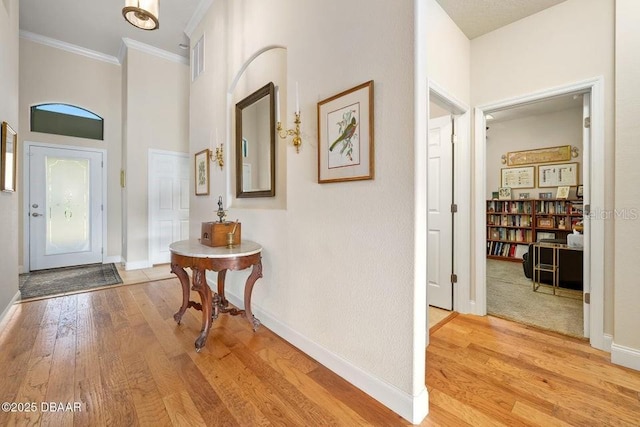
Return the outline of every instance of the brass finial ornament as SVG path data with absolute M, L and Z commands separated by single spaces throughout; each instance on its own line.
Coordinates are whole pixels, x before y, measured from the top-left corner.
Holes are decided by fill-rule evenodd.
M 125 0 L 125 6 L 122 10 L 123 17 L 131 24 L 138 28 L 145 30 L 155 30 L 159 28 L 159 22 L 158 18 L 159 12 L 159 0 Z
M 226 217 L 226 212 L 223 208 L 223 205 L 222 196 L 219 196 L 218 203 L 217 201 L 218 206 L 217 215 L 219 218 L 219 222 L 222 223 L 224 222 L 224 218 Z

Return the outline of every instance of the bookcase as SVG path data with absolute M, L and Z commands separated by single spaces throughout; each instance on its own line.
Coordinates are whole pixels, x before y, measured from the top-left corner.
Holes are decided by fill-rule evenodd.
M 487 258 L 513 261 L 521 261 L 523 254 L 528 252 L 528 247 L 530 243 L 543 239 L 566 239 L 567 234 L 572 232 L 573 225 L 582 219 L 582 200 L 551 199 L 529 199 L 525 200 L 487 200 L 486 205 L 487 247 Z
M 572 233 L 573 227 L 576 223 L 582 220 L 583 214 L 583 205 L 581 200 L 545 199 L 535 200 L 535 227 L 536 241 L 541 238 L 566 239 L 567 235 Z
M 487 200 L 487 258 L 502 259 L 515 261 L 522 260 L 522 255 L 528 251 L 528 244 L 534 240 L 535 206 L 533 200 Z

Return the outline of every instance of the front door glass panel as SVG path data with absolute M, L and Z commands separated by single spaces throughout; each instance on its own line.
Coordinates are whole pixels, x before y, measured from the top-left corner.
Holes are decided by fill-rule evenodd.
M 79 159 L 52 157 L 46 157 L 46 231 L 45 255 L 51 255 L 75 252 L 91 251 L 90 214 L 90 164 L 89 159 Z

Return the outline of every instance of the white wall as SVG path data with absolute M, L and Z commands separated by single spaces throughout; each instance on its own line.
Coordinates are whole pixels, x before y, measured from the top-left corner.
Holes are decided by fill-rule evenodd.
M 6 0 L 0 6 L 0 92 L 2 96 L 2 102 L 0 102 L 0 122 L 5 121 L 15 130 L 19 133 L 18 94 L 19 69 L 18 65 L 19 51 L 18 31 L 19 11 L 19 0 Z M 19 207 L 19 194 L 23 190 L 19 181 L 17 187 L 17 193 L 10 193 L 0 192 L 0 271 L 2 279 L 0 281 L 0 321 L 18 292 L 19 238 L 18 229 Z M 18 134 L 19 141 L 18 148 L 18 154 L 20 157 L 23 138 L 22 135 Z M 21 170 L 18 166 L 18 176 Z
M 568 0 L 553 7 L 475 39 L 471 43 L 471 71 L 472 105 L 488 104 L 600 76 L 604 76 L 605 130 L 605 204 L 604 209 L 613 209 L 614 202 L 614 0 Z M 614 222 L 606 219 L 604 248 L 605 258 L 605 301 L 604 332 L 613 334 L 614 232 Z M 480 200 L 477 206 L 481 209 L 485 201 Z
M 436 83 L 460 101 L 469 106 L 470 96 L 471 42 L 457 26 L 435 0 L 428 0 L 426 4 L 427 10 L 426 38 L 427 50 L 427 71 L 429 79 Z
M 145 267 L 149 265 L 148 210 L 148 150 L 153 149 L 183 152 L 189 151 L 189 99 L 189 70 L 186 65 L 158 57 L 129 46 L 123 72 L 125 76 L 123 107 L 126 114 L 122 121 L 126 123 L 124 131 L 123 160 L 128 182 L 124 191 L 125 223 L 123 254 L 127 269 Z
M 97 60 L 21 38 L 20 43 L 20 132 L 22 141 L 26 141 L 103 149 L 107 150 L 107 240 L 105 244 L 105 253 L 107 257 L 119 258 L 121 254 L 121 200 L 119 186 L 119 173 L 121 166 L 121 66 Z M 30 106 L 51 102 L 75 105 L 91 111 L 104 119 L 104 141 L 60 135 L 30 132 Z M 23 263 L 23 222 L 21 213 L 20 230 L 20 259 Z M 22 174 L 17 180 L 22 185 Z M 23 207 L 21 198 L 20 204 L 21 212 Z M 22 154 L 18 160 L 23 160 Z
M 509 152 L 568 145 L 578 148 L 578 157 L 570 159 L 566 163 L 578 163 L 579 180 L 578 184 L 582 184 L 582 108 L 574 108 L 547 114 L 541 114 L 510 120 L 497 122 L 489 121 L 488 126 L 486 148 L 487 193 L 486 198 L 490 200 L 492 192 L 496 192 L 501 185 L 501 169 L 509 167 L 501 162 L 501 156 Z M 543 188 L 535 187 L 530 189 L 512 189 L 512 198 L 517 199 L 520 193 L 529 193 L 531 198 L 538 198 L 538 192 L 552 192 L 554 197 L 556 188 Z M 575 187 L 571 188 L 571 197 L 575 196 Z M 536 175 L 536 185 L 538 184 Z
M 208 70 L 191 86 L 191 155 L 207 146 L 207 137 L 213 128 L 225 126 L 219 117 L 230 117 L 222 100 L 233 76 L 252 54 L 268 45 L 284 45 L 287 49 L 287 94 L 280 103 L 293 111 L 295 81 L 299 82 L 303 141 L 299 155 L 289 144 L 284 167 L 287 175 L 286 209 L 231 209 L 230 216 L 243 222 L 243 237 L 263 244 L 264 276 L 254 288 L 253 302 L 264 323 L 335 370 L 348 366 L 343 375 L 407 417 L 411 417 L 414 396 L 421 394 L 425 407 L 424 376 L 414 379 L 414 353 L 425 349 L 414 349 L 413 276 L 414 219 L 413 208 L 413 63 L 413 3 L 355 0 L 305 1 L 280 0 L 273 1 L 216 1 L 191 38 L 193 44 L 205 32 Z M 316 102 L 369 80 L 375 81 L 375 180 L 318 185 Z M 217 197 L 191 197 L 191 237 L 199 237 L 199 222 L 213 219 Z M 245 273 L 227 275 L 229 293 L 240 295 Z M 215 192 L 224 191 L 229 183 L 224 173 L 213 176 Z
M 637 261 L 640 250 L 639 204 L 640 196 L 640 167 L 640 152 L 637 147 L 640 136 L 640 128 L 638 118 L 640 114 L 640 84 L 638 78 L 640 74 L 640 29 L 637 18 L 640 14 L 640 3 L 635 0 L 616 0 L 616 136 L 615 205 L 616 211 L 626 216 L 615 218 L 615 317 L 614 344 L 612 350 L 612 361 L 640 370 L 640 335 L 637 328 L 640 323 L 640 289 L 637 285 L 640 269 Z

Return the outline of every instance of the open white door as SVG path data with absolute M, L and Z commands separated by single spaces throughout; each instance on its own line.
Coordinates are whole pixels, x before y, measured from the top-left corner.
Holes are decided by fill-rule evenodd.
M 590 125 L 591 115 L 591 98 L 590 93 L 585 93 L 583 97 L 583 154 L 582 169 L 583 199 L 584 207 L 590 206 L 591 202 L 590 193 L 591 137 Z M 591 227 L 590 216 L 585 211 L 583 216 L 584 226 L 583 275 L 583 314 L 584 336 L 589 338 L 590 334 L 590 313 L 591 305 L 586 302 L 590 300 L 586 295 L 590 295 L 590 283 L 591 250 L 590 246 Z
M 428 153 L 428 217 L 427 221 L 428 233 L 428 278 L 428 300 L 430 305 L 452 311 L 453 305 L 451 275 L 452 273 L 452 214 L 451 210 L 452 198 L 452 153 L 453 149 L 452 138 L 453 133 L 451 116 L 447 115 L 439 118 L 429 120 Z
M 36 270 L 102 262 L 103 256 L 102 239 L 103 214 L 102 197 L 103 156 L 102 152 L 31 145 L 28 149 L 29 175 L 29 195 L 29 241 L 30 255 L 29 266 L 30 270 Z

